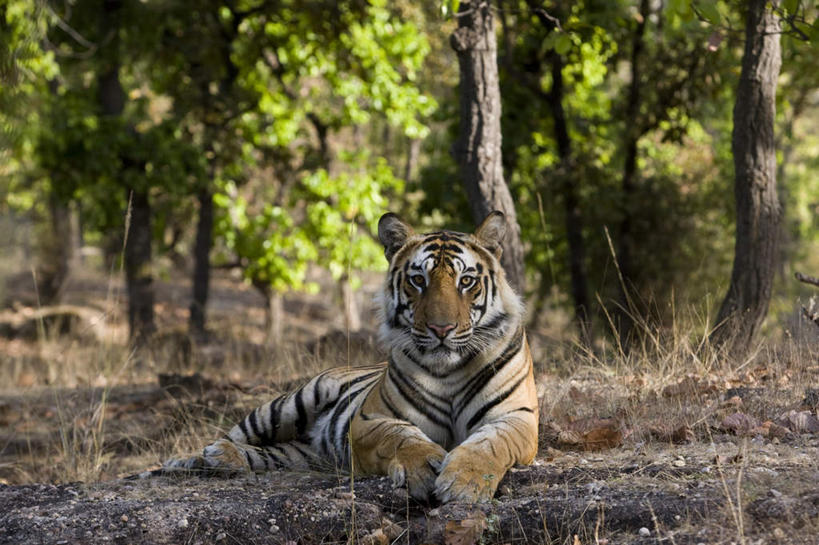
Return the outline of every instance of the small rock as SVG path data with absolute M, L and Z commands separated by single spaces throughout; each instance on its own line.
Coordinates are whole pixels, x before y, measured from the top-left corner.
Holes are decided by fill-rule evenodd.
M 126 514 L 123 514 L 121 517 L 121 521 L 124 522 L 128 522 L 129 518 Z
M 177 525 L 178 525 L 179 528 L 184 529 L 188 527 L 189 525 L 187 518 L 184 518 L 179 520 Z
M 648 537 L 652 534 L 651 533 L 649 529 L 645 527 L 641 527 L 638 531 L 638 534 L 642 537 Z

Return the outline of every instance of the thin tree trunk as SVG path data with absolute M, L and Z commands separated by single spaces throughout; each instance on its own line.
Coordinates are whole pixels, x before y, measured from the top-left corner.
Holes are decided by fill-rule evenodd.
M 767 0 L 750 0 L 747 4 L 746 29 L 746 40 L 733 117 L 732 149 L 735 169 L 734 185 L 737 219 L 735 254 L 730 286 L 717 316 L 715 328 L 711 338 L 716 346 L 725 347 L 732 356 L 740 359 L 747 353 L 766 316 L 770 300 L 778 250 L 781 209 L 777 193 L 774 127 L 776 90 L 781 63 L 780 36 L 780 21 L 773 11 L 766 8 Z
M 151 267 L 151 210 L 147 191 L 126 188 L 130 202 L 130 220 L 124 254 L 127 290 L 129 303 L 128 308 L 130 339 L 136 344 L 143 344 L 155 331 L 153 277 Z
M 639 10 L 640 17 L 633 35 L 630 61 L 631 75 L 626 106 L 625 125 L 625 140 L 624 144 L 625 158 L 621 185 L 622 197 L 622 217 L 619 228 L 617 260 L 620 277 L 620 295 L 617 310 L 615 311 L 617 331 L 622 346 L 627 349 L 629 345 L 634 323 L 634 308 L 628 292 L 632 288 L 634 275 L 633 259 L 635 242 L 632 230 L 632 209 L 637 175 L 638 142 L 643 130 L 636 122 L 640 110 L 641 100 L 641 58 L 645 43 L 645 34 L 647 22 L 650 15 L 650 0 L 641 0 Z
M 283 336 L 283 297 L 281 293 L 270 288 L 266 288 L 267 306 L 266 317 L 267 342 L 270 346 L 277 347 L 281 344 Z
M 417 138 L 413 138 L 409 140 L 407 158 L 404 171 L 404 180 L 407 182 L 411 182 L 415 177 L 417 171 L 421 148 L 421 139 Z
M 523 252 L 514 202 L 504 180 L 501 159 L 501 106 L 497 62 L 497 46 L 491 6 L 488 0 L 461 1 L 458 14 L 458 27 L 449 39 L 458 56 L 460 71 L 460 123 L 459 136 L 453 147 L 454 156 L 459 164 L 473 218 L 478 223 L 494 210 L 501 210 L 506 216 L 508 226 L 503 248 L 502 263 L 510 284 L 521 294 L 525 287 Z
M 128 298 L 129 331 L 131 341 L 138 344 L 144 342 L 155 330 L 153 305 L 154 299 L 151 266 L 151 214 L 148 190 L 144 187 L 130 187 L 126 185 L 125 189 L 130 209 L 130 221 L 126 228 L 127 232 L 124 260 Z M 124 109 L 125 95 L 119 77 L 120 62 L 119 55 L 119 31 L 121 0 L 103 0 L 100 22 L 100 29 L 102 36 L 110 34 L 111 38 L 102 51 L 102 66 L 98 80 L 98 99 L 102 116 L 112 118 L 121 116 Z M 122 157 L 123 169 L 136 168 L 138 163 L 126 157 Z
M 342 298 L 342 303 L 344 308 L 345 328 L 348 331 L 357 331 L 361 329 L 361 322 L 359 308 L 355 296 L 355 292 L 352 287 L 348 276 L 345 273 L 339 280 Z
M 59 302 L 62 289 L 70 273 L 73 257 L 72 231 L 69 206 L 53 194 L 49 198 L 49 212 L 50 218 L 49 227 L 41 236 L 39 258 L 37 269 L 39 303 L 44 305 L 53 304 Z
M 575 318 L 582 343 L 589 345 L 591 341 L 591 325 L 589 315 L 589 301 L 587 288 L 588 284 L 585 257 L 585 246 L 582 232 L 583 220 L 580 208 L 572 147 L 563 103 L 564 91 L 562 74 L 563 64 L 562 57 L 555 54 L 552 61 L 552 88 L 549 94 L 549 103 L 554 122 L 554 132 L 560 159 L 559 175 L 564 199 L 565 213 L 565 225 L 568 239 L 571 291 L 575 307 Z
M 213 217 L 213 195 L 206 186 L 198 192 L 199 208 L 199 215 L 194 250 L 194 262 L 192 300 L 190 307 L 189 324 L 189 332 L 195 340 L 203 341 L 207 339 L 206 324 L 206 307 L 209 291 L 210 269 L 210 252 L 212 245 Z

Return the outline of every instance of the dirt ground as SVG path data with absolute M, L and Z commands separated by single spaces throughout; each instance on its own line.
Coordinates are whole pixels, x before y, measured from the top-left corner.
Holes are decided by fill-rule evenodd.
M 477 507 L 465 505 L 421 506 L 407 498 L 404 490 L 393 490 L 386 478 L 367 478 L 352 482 L 345 476 L 279 473 L 230 480 L 191 478 L 52 485 L 38 484 L 0 487 L 0 543 L 8 543 L 304 543 L 613 543 L 817 543 L 816 517 L 819 512 L 819 472 L 806 461 L 816 461 L 817 444 L 776 448 L 769 445 L 746 445 L 744 462 L 721 466 L 713 461 L 721 453 L 733 457 L 738 447 L 729 442 L 706 447 L 699 445 L 661 449 L 622 448 L 599 456 L 568 455 L 509 472 L 494 503 Z
M 171 455 L 194 452 L 256 406 L 325 367 L 355 361 L 369 363 L 380 357 L 372 332 L 375 326 L 368 302 L 377 280 L 359 296 L 365 327 L 350 335 L 344 332 L 336 296 L 296 296 L 285 299 L 287 345 L 272 348 L 264 343 L 264 300 L 229 276 L 216 278 L 210 319 L 213 335 L 206 345 L 193 345 L 184 333 L 188 287 L 184 282 L 158 281 L 159 340 L 148 350 L 136 353 L 126 347 L 120 284 L 90 273 L 74 279 L 60 309 L 37 308 L 23 279 L 0 316 L 0 543 L 450 543 L 548 543 L 572 545 L 633 543 L 718 544 L 819 543 L 819 344 L 767 343 L 749 360 L 731 366 L 699 359 L 686 335 L 674 334 L 627 358 L 612 352 L 582 353 L 561 338 L 566 321 L 550 320 L 552 330 L 531 328 L 541 402 L 540 453 L 534 466 L 513 469 L 502 482 L 495 500 L 489 505 L 418 505 L 382 478 L 352 479 L 345 475 L 278 473 L 227 479 L 207 478 L 123 480 L 124 476 L 149 468 Z

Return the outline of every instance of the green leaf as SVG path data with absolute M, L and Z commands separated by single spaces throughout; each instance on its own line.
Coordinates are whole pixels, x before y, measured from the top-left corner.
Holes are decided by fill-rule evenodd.
M 700 14 L 711 24 L 716 25 L 721 21 L 721 15 L 717 3 L 712 1 L 705 1 L 697 4 L 697 8 Z
M 564 33 L 556 34 L 554 46 L 555 52 L 560 55 L 564 55 L 569 52 L 572 46 L 572 42 L 571 38 L 568 34 Z

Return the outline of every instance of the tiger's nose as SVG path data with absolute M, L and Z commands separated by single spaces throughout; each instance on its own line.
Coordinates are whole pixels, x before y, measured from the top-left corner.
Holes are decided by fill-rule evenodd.
M 448 324 L 442 325 L 429 323 L 428 326 L 436 335 L 438 338 L 442 339 L 446 337 L 449 332 L 456 328 L 456 324 Z

